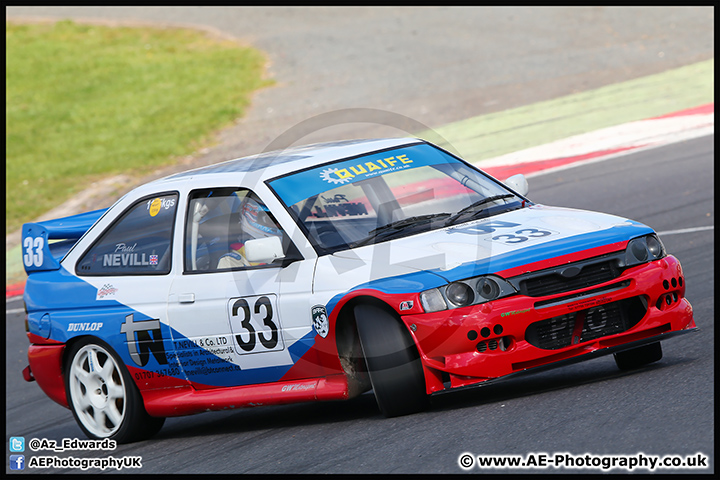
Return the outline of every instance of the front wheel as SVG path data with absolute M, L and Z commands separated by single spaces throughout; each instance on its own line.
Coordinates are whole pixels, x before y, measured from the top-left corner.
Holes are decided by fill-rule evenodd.
M 660 342 L 656 342 L 650 344 L 624 351 L 619 352 L 614 354 L 617 367 L 622 370 L 629 370 L 641 367 L 648 364 L 658 361 L 662 358 L 662 348 Z
M 422 366 L 413 340 L 401 321 L 383 309 L 373 305 L 357 305 L 354 310 L 357 328 L 370 379 L 379 408 L 386 417 L 392 417 L 414 413 L 424 410 L 428 403 Z
M 65 371 L 65 384 L 68 403 L 79 426 L 88 437 L 95 439 L 112 439 L 121 444 L 146 438 L 158 432 L 164 422 L 164 418 L 151 417 L 146 412 L 139 391 L 118 356 L 103 342 L 97 339 L 92 339 L 74 345 L 68 353 Z

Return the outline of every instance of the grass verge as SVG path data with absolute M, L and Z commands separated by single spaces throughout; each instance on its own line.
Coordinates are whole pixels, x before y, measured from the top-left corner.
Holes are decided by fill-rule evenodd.
M 208 142 L 211 134 L 243 115 L 253 91 L 273 83 L 263 77 L 265 58 L 259 51 L 241 46 L 231 41 L 214 39 L 202 32 L 188 29 L 162 29 L 96 26 L 62 21 L 50 24 L 17 24 L 6 22 L 6 231 L 11 231 L 63 202 L 95 180 L 124 172 L 145 173 L 172 162 L 174 158 L 192 153 Z

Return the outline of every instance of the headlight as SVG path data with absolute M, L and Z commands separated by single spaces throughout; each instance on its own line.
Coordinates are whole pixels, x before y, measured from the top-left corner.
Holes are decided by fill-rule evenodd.
M 474 292 L 470 286 L 461 282 L 456 282 L 447 286 L 445 292 L 447 298 L 454 306 L 466 306 L 471 304 L 474 299 Z
M 479 294 L 485 301 L 490 301 L 495 299 L 499 297 L 500 293 L 500 287 L 496 281 L 491 277 L 482 277 L 476 282 L 476 287 Z
M 637 265 L 662 258 L 666 255 L 665 250 L 660 240 L 655 234 L 645 236 L 632 239 L 628 244 L 626 251 L 626 267 Z
M 487 275 L 454 282 L 446 286 L 421 292 L 420 299 L 425 312 L 433 312 L 448 309 L 453 309 L 475 304 L 480 304 L 517 293 L 510 283 L 500 277 L 492 275 Z
M 663 245 L 657 237 L 653 235 L 646 237 L 646 243 L 650 254 L 653 259 L 657 259 L 662 258 L 665 254 Z

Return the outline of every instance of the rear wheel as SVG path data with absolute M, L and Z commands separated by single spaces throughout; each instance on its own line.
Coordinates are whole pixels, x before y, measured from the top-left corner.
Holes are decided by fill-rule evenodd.
M 357 305 L 354 310 L 360 341 L 374 393 L 381 412 L 387 417 L 392 417 L 414 413 L 424 410 L 428 404 L 423 371 L 417 350 L 411 336 L 399 319 L 385 310 L 373 305 Z
M 651 344 L 616 353 L 614 355 L 615 361 L 619 369 L 624 370 L 629 370 L 638 368 L 657 361 L 662 358 L 662 350 L 660 342 L 656 342 Z
M 112 439 L 121 444 L 146 438 L 158 432 L 164 422 L 164 418 L 150 417 L 145 410 L 139 391 L 119 358 L 108 345 L 96 338 L 75 344 L 68 353 L 65 371 L 65 381 L 67 400 L 80 427 L 88 437 L 95 439 Z

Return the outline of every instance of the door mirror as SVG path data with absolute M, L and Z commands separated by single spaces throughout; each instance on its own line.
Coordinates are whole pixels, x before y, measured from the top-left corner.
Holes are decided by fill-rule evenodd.
M 284 258 L 284 254 L 281 239 L 275 235 L 270 237 L 260 238 L 246 241 L 244 245 L 245 255 L 246 259 L 252 263 L 270 263 L 277 259 Z
M 529 190 L 528 183 L 524 175 L 522 174 L 516 174 L 506 179 L 503 183 L 504 183 L 513 190 L 521 195 L 525 196 Z

